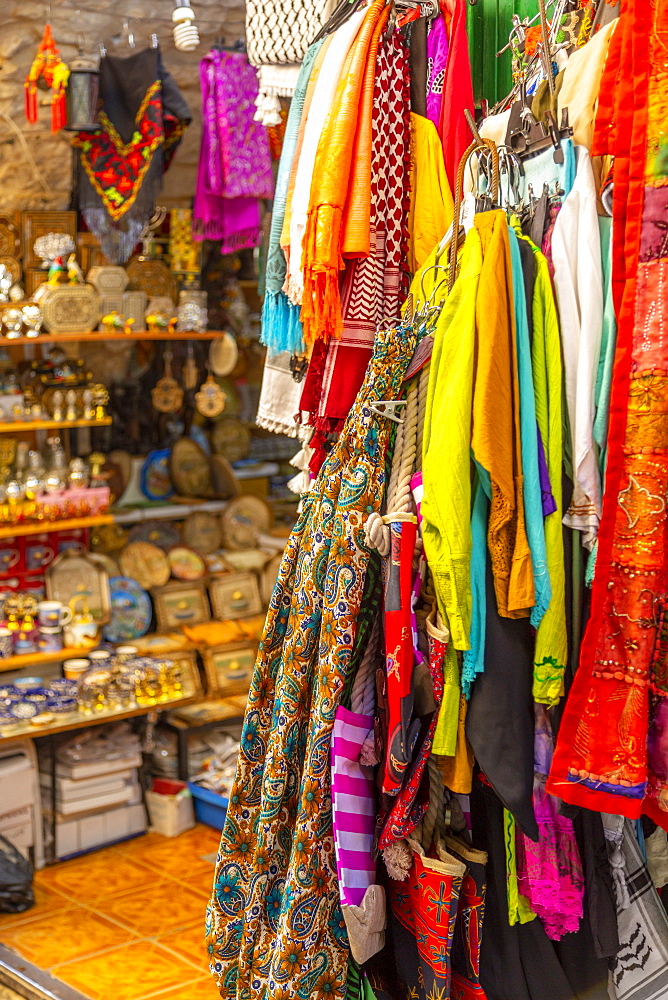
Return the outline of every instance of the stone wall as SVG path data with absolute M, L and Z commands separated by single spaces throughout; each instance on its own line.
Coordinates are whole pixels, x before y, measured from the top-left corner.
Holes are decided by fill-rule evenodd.
M 51 5 L 34 0 L 4 0 L 0 17 L 0 214 L 16 210 L 69 208 L 72 170 L 72 154 L 66 133 L 51 135 L 48 92 L 40 92 L 45 102 L 36 125 L 28 125 L 24 112 L 24 80 L 40 41 L 48 8 L 54 37 L 62 57 L 69 62 L 77 53 L 77 32 L 81 33 L 86 54 L 96 51 L 100 42 L 104 42 L 110 53 L 127 54 L 130 50 L 123 36 L 123 20 L 129 16 L 137 47 L 147 46 L 152 31 L 158 35 L 165 65 L 175 78 L 190 106 L 193 120 L 166 176 L 161 202 L 171 207 L 189 207 L 194 192 L 200 137 L 200 107 L 199 62 L 209 49 L 217 35 L 223 35 L 229 45 L 243 34 L 244 0 L 191 0 L 200 31 L 201 45 L 194 53 L 181 53 L 174 48 L 169 20 L 174 6 L 173 0 L 142 0 L 142 4 L 129 0 L 83 0 L 78 15 L 76 0 L 55 0 Z M 104 13 L 89 13 L 85 8 L 105 9 Z

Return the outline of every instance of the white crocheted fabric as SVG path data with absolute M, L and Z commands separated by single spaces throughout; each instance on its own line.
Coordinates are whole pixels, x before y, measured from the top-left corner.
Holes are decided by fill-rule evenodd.
M 330 0 L 246 0 L 246 38 L 249 63 L 256 66 L 300 63 L 309 45 L 325 21 Z

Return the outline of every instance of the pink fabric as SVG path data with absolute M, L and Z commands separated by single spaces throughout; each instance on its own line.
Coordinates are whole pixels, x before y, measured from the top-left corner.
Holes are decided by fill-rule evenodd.
M 333 828 L 341 902 L 348 905 L 360 905 L 368 886 L 375 883 L 376 869 L 373 850 L 376 811 L 375 790 L 371 769 L 362 767 L 359 761 L 360 751 L 368 735 L 373 731 L 374 717 L 357 714 L 339 705 L 334 722 L 331 747 Z
M 559 940 L 564 934 L 577 931 L 583 912 L 584 881 L 582 867 L 572 822 L 558 813 L 558 801 L 546 793 L 542 782 L 537 782 L 534 788 L 534 808 L 539 829 L 539 840 L 535 843 L 530 840 L 517 828 L 517 873 L 519 890 L 542 921 L 547 935 L 554 940 Z
M 427 39 L 427 80 L 426 115 L 438 129 L 440 121 L 441 104 L 443 97 L 443 90 L 449 45 L 444 17 L 440 14 L 432 22 Z
M 271 198 L 273 194 L 273 180 L 270 149 L 266 130 L 253 120 L 258 89 L 256 70 L 248 64 L 245 54 L 212 50 L 200 63 L 200 79 L 202 94 L 202 136 L 193 214 L 194 239 L 222 240 L 221 252 L 225 254 L 260 243 L 260 223 L 259 198 Z

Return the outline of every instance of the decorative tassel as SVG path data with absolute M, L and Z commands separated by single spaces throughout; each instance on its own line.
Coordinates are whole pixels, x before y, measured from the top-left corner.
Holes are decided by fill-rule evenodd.
M 304 347 L 302 325 L 300 319 L 300 308 L 289 301 L 283 290 L 276 292 L 270 291 L 265 294 L 262 313 L 262 325 L 261 342 L 267 346 L 269 355 L 275 355 L 287 350 L 291 355 L 304 353 Z

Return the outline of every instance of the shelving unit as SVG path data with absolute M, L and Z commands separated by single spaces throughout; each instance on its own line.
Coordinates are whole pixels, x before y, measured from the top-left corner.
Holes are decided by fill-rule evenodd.
M 44 343 L 91 342 L 126 341 L 166 341 L 189 340 L 204 341 L 218 339 L 224 336 L 225 331 L 209 331 L 201 332 L 175 331 L 171 333 L 144 331 L 138 330 L 127 334 L 120 332 L 109 333 L 102 331 L 93 331 L 82 333 L 65 332 L 61 333 L 40 333 L 38 337 L 29 338 L 23 336 L 11 339 L 3 337 L 0 341 L 5 347 L 38 345 Z
M 189 696 L 157 703 L 151 706 L 138 706 L 132 709 L 124 710 L 101 711 L 88 715 L 81 715 L 71 716 L 61 721 L 42 726 L 35 726 L 28 723 L 10 727 L 4 727 L 6 731 L 2 733 L 2 744 L 31 737 L 49 736 L 93 726 L 112 721 L 118 721 L 161 712 L 191 703 L 196 699 L 198 695 Z
M 106 417 L 100 420 L 94 420 L 78 419 L 73 421 L 39 420 L 20 420 L 5 422 L 0 422 L 0 434 L 54 429 L 65 430 L 76 428 L 91 427 L 100 427 L 112 425 L 112 417 Z
M 16 537 L 42 533 L 73 530 L 114 523 L 114 516 L 109 514 L 53 521 L 44 520 L 13 525 L 0 525 L 0 539 Z
M 90 651 L 97 647 L 97 642 L 86 646 L 66 648 L 56 652 L 39 652 L 9 657 L 0 660 L 0 674 L 12 671 L 17 671 L 26 667 L 37 669 L 41 666 L 62 662 L 67 659 L 86 655 Z

